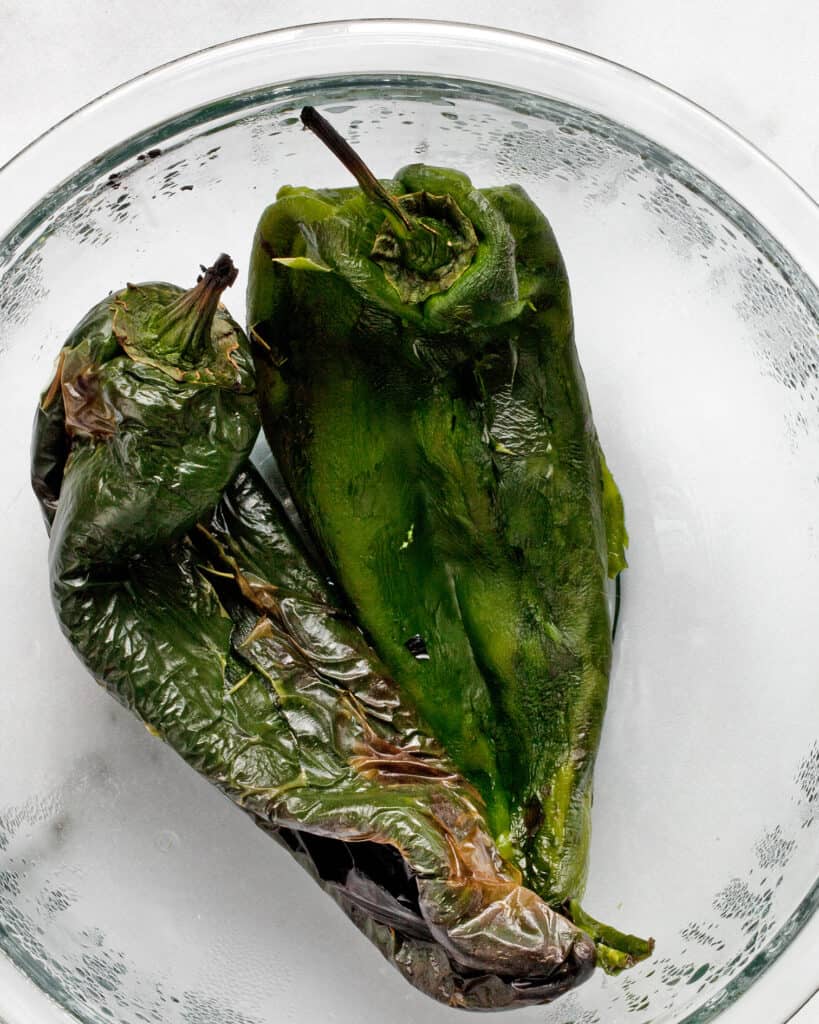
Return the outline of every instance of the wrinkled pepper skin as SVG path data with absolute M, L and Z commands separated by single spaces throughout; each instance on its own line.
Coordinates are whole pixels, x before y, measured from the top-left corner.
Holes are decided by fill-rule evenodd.
M 128 287 L 70 336 L 55 379 L 38 408 L 32 454 L 32 479 L 50 528 L 50 569 L 55 606 L 67 637 L 94 677 L 190 763 L 289 848 L 415 986 L 452 1006 L 488 1009 L 547 1002 L 588 977 L 597 956 L 592 938 L 522 885 L 520 871 L 502 857 L 488 831 L 482 799 L 423 728 L 355 624 L 334 605 L 331 588 L 310 563 L 278 505 L 252 470 L 235 470 L 255 435 L 255 406 L 243 403 L 253 386 L 246 340 L 226 314 L 196 350 L 163 348 L 162 366 L 135 361 L 130 351 L 145 352 L 145 334 L 117 335 L 116 315 L 122 300 L 134 314 L 150 294 L 150 311 L 180 297 L 165 286 Z M 207 451 L 184 413 L 184 401 L 193 401 L 211 442 Z M 138 522 L 148 493 L 158 509 L 148 525 Z M 232 384 L 222 395 L 229 368 L 220 360 L 228 330 Z M 75 351 L 81 351 L 84 384 L 71 371 Z M 170 493 L 156 497 L 154 473 Z M 71 421 L 108 429 L 81 432 Z M 78 415 L 75 391 L 87 399 Z
M 261 217 L 254 242 L 248 288 L 248 324 L 254 346 L 264 429 L 297 506 L 343 589 L 353 611 L 408 699 L 487 802 L 489 824 L 500 848 L 520 866 L 525 882 L 555 907 L 581 897 L 586 878 L 593 768 L 606 701 L 612 649 L 606 578 L 625 567 L 622 501 L 602 457 L 575 348 L 568 279 L 553 232 L 541 212 L 518 186 L 478 190 L 458 171 L 413 164 L 382 185 L 405 209 L 429 213 L 403 240 L 360 189 L 283 188 Z M 597 950 L 602 965 L 616 971 L 649 954 L 651 946 L 610 931 Z M 427 253 L 430 226 L 448 240 L 460 231 L 450 271 Z M 474 238 L 460 228 L 461 217 L 470 221 Z
M 36 411 L 32 442 L 32 483 L 52 532 L 50 549 L 51 573 L 55 585 L 73 585 L 96 567 L 121 561 L 186 532 L 207 509 L 244 463 L 259 431 L 252 358 L 245 333 L 219 304 L 220 293 L 235 280 L 236 271 L 228 257 L 222 256 L 189 291 L 166 283 L 132 284 L 97 303 L 74 329 L 59 354 L 55 376 Z

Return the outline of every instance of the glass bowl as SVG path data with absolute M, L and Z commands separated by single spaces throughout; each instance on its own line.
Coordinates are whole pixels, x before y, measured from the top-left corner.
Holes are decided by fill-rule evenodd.
M 289 857 L 93 683 L 63 642 L 48 600 L 45 533 L 28 482 L 28 441 L 34 406 L 62 340 L 88 307 L 129 280 L 192 282 L 199 266 L 225 250 L 245 269 L 256 218 L 281 183 L 347 184 L 346 175 L 296 121 L 303 103 L 319 105 L 382 176 L 415 159 L 463 168 L 479 186 L 519 181 L 549 215 L 563 249 L 573 286 L 578 344 L 601 438 L 624 495 L 631 538 L 608 713 L 597 771 L 588 905 L 596 915 L 657 940 L 653 959 L 618 978 L 596 977 L 552 1006 L 513 1011 L 522 1024 L 692 1024 L 713 1019 L 784 1022 L 816 988 L 816 876 L 819 859 L 818 629 L 819 543 L 816 520 L 819 479 L 819 213 L 808 197 L 756 150 L 708 114 L 650 81 L 590 55 L 532 38 L 444 23 L 360 22 L 314 25 L 250 37 L 169 64 L 98 99 L 33 143 L 0 172 L 0 433 L 4 439 L 2 648 L 6 667 L 0 734 L 0 1016 L 13 1024 L 78 1020 L 90 1024 L 269 1024 L 291 1020 L 429 1022 L 449 1020 L 453 1012 L 410 989 Z M 226 303 L 242 319 L 242 287 Z

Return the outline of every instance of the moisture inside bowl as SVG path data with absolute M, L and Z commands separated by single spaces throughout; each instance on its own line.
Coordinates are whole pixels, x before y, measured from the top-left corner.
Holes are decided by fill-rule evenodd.
M 5 170 L 7 235 L 0 242 L 0 432 L 4 438 L 2 643 L 5 656 L 5 712 L 0 721 L 0 948 L 53 1002 L 33 1002 L 28 1020 L 71 1020 L 125 1024 L 271 1024 L 287 1020 L 442 1022 L 453 1014 L 410 989 L 289 857 L 92 682 L 61 637 L 47 594 L 47 539 L 28 482 L 29 431 L 35 403 L 63 339 L 89 306 L 130 279 L 192 282 L 199 266 L 225 250 L 245 270 L 256 218 L 281 184 L 344 185 L 345 174 L 297 124 L 302 104 L 318 105 L 382 177 L 415 160 L 462 168 L 478 186 L 520 182 L 549 217 L 563 251 L 572 284 L 578 347 L 600 436 L 623 494 L 630 537 L 608 710 L 596 775 L 588 906 L 595 915 L 656 939 L 654 958 L 618 979 L 601 975 L 551 1006 L 513 1011 L 520 1022 L 592 1024 L 702 1022 L 728 1007 L 786 947 L 814 910 L 819 847 L 816 667 L 819 662 L 819 538 L 816 521 L 819 451 L 819 297 L 795 238 L 817 212 L 805 198 L 802 224 L 759 222 L 752 201 L 758 156 L 727 130 L 707 121 L 725 149 L 726 181 L 709 177 L 695 157 L 704 114 L 624 71 L 557 47 L 484 31 L 407 25 L 316 27 L 264 37 L 197 55 L 102 100 L 56 134 L 68 143 L 36 205 L 11 208 L 27 167 L 46 179 L 55 136 L 38 143 Z M 813 967 L 783 1002 L 781 1020 L 816 983 Z M 243 287 L 238 283 L 224 301 L 243 320 Z M 786 206 L 797 209 L 792 185 L 775 174 Z M 766 189 L 766 211 L 780 201 Z

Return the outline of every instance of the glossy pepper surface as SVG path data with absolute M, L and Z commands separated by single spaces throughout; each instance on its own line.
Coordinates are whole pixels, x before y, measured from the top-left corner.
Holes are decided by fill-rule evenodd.
M 245 336 L 212 299 L 234 273 L 210 270 L 190 293 L 164 285 L 131 286 L 102 303 L 71 334 L 37 412 L 32 457 L 32 479 L 51 528 L 50 561 L 53 596 L 62 627 L 88 669 L 113 695 L 292 851 L 414 985 L 450 1005 L 489 1009 L 550 1000 L 587 977 L 596 960 L 592 938 L 522 885 L 520 871 L 501 856 L 486 826 L 482 799 L 422 727 L 354 623 L 336 607 L 326 580 L 313 568 L 279 507 L 252 469 L 241 469 L 257 430 L 252 373 Z
M 57 586 L 77 580 L 98 565 L 115 563 L 163 542 L 193 525 L 242 466 L 259 430 L 253 366 L 245 333 L 218 302 L 222 293 L 236 278 L 236 269 L 224 254 L 187 290 L 163 282 L 129 285 L 95 305 L 73 330 L 59 354 L 55 376 L 40 401 L 35 418 L 32 445 L 32 483 L 51 528 L 50 558 L 53 583 Z
M 296 504 L 366 632 L 411 704 L 487 802 L 489 826 L 501 850 L 521 868 L 525 882 L 549 903 L 577 913 L 586 878 L 593 769 L 606 701 L 612 649 L 607 580 L 625 567 L 623 506 L 601 452 L 574 343 L 568 279 L 552 228 L 519 186 L 476 189 L 460 171 L 412 164 L 381 183 L 348 162 L 361 187 L 336 189 L 282 188 L 257 225 L 248 290 L 248 308 L 265 430 Z M 583 915 L 597 942 L 600 963 L 615 971 L 647 955 L 652 945 L 595 925 Z M 308 109 L 304 122 L 323 133 L 325 123 Z

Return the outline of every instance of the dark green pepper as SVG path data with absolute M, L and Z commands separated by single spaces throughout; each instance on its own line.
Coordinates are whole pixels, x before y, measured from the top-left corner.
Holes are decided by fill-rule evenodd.
M 606 700 L 612 647 L 606 580 L 625 566 L 622 501 L 602 457 L 574 344 L 568 279 L 554 235 L 543 215 L 518 186 L 476 190 L 461 172 L 415 164 L 378 183 L 324 121 L 308 107 L 302 118 L 342 157 L 361 187 L 328 191 L 285 187 L 259 220 L 252 257 L 247 303 L 266 433 L 301 514 L 336 575 L 357 617 L 413 706 L 487 802 L 489 823 L 499 848 L 519 865 L 526 883 L 554 906 L 576 907 L 586 879 L 593 769 Z M 600 963 L 616 971 L 649 954 L 652 944 L 597 927 Z
M 585 933 L 521 884 L 520 872 L 500 855 L 487 830 L 481 798 L 421 727 L 354 623 L 335 607 L 329 586 L 310 564 L 281 511 L 252 470 L 236 473 L 255 436 L 256 418 L 246 338 L 215 304 L 227 276 L 213 267 L 189 294 L 164 285 L 132 286 L 101 304 L 74 332 L 63 350 L 57 375 L 38 409 L 33 448 L 33 480 L 51 530 L 50 555 L 53 596 L 62 627 L 89 670 L 113 695 L 292 851 L 414 985 L 451 1005 L 490 1008 L 548 1001 L 586 978 L 595 963 L 595 946 Z
M 236 279 L 236 269 L 224 254 L 188 291 L 166 283 L 131 284 L 98 303 L 73 330 L 59 355 L 56 373 L 37 410 L 32 445 L 32 482 L 52 531 L 51 568 L 55 585 L 70 584 L 99 565 L 114 563 L 185 532 L 203 514 L 244 463 L 259 431 L 253 366 L 245 334 L 219 303 L 220 294 Z

